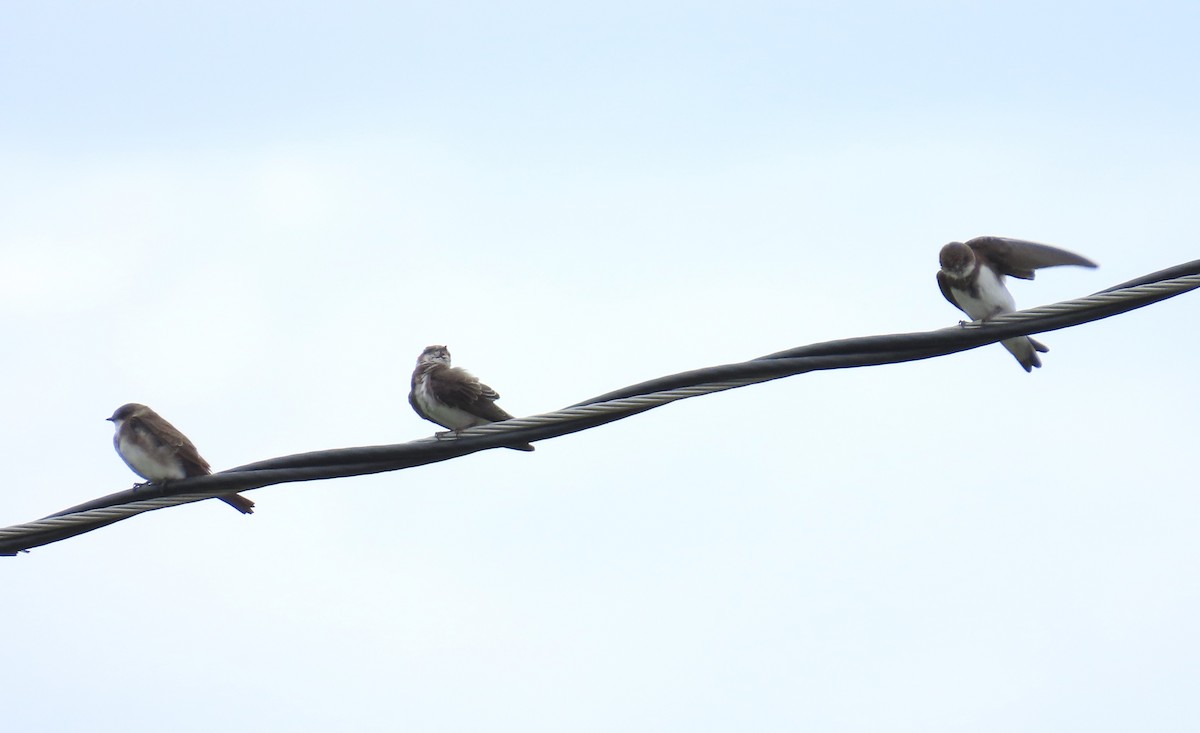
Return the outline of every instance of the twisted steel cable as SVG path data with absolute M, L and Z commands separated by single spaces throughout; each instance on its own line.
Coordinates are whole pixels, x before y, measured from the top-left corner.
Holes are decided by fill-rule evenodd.
M 282 483 L 327 479 L 393 471 L 447 460 L 505 445 L 543 440 L 585 430 L 628 417 L 677 401 L 813 371 L 898 363 L 946 355 L 987 345 L 1012 337 L 1062 329 L 1134 310 L 1200 287 L 1200 259 L 1125 282 L 1089 296 L 1025 310 L 981 322 L 966 323 L 934 331 L 843 339 L 799 347 L 743 362 L 709 367 L 657 378 L 589 399 L 561 410 L 472 428 L 448 439 L 429 437 L 401 444 L 324 450 L 265 460 L 213 474 L 117 492 L 59 512 L 42 519 L 0 529 L 0 554 L 9 555 L 82 534 L 145 512 Z

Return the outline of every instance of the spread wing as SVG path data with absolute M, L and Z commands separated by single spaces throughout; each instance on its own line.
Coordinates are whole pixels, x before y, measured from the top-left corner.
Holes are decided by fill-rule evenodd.
M 193 443 L 171 424 L 157 415 L 148 417 L 133 417 L 129 419 L 130 427 L 137 431 L 150 435 L 154 440 L 171 448 L 184 464 L 185 470 L 188 476 L 210 474 L 210 466 L 206 460 L 201 457 Z
M 1097 264 L 1081 256 L 1068 251 L 1047 245 L 1021 240 L 998 237 L 985 236 L 972 239 L 965 243 L 972 249 L 978 258 L 982 258 L 1005 274 L 1013 277 L 1030 280 L 1034 279 L 1035 270 L 1046 267 L 1069 265 L 1096 268 Z M 944 295 L 947 290 L 943 287 Z
M 510 419 L 513 417 L 494 403 L 500 397 L 494 390 L 480 381 L 464 369 L 456 367 L 431 370 L 428 376 L 430 387 L 439 401 L 451 407 L 460 409 L 493 422 Z

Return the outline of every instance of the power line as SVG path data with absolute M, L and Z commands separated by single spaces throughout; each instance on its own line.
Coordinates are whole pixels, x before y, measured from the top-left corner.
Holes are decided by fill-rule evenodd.
M 82 534 L 145 512 L 281 483 L 329 479 L 399 470 L 446 460 L 518 442 L 533 442 L 566 435 L 623 419 L 675 401 L 815 371 L 898 363 L 946 355 L 987 345 L 1009 338 L 1062 329 L 1128 312 L 1200 287 L 1200 259 L 1132 280 L 1085 297 L 1025 310 L 983 322 L 973 322 L 934 331 L 850 338 L 803 346 L 743 362 L 703 368 L 657 378 L 589 399 L 558 411 L 472 428 L 446 440 L 431 437 L 394 445 L 334 449 L 273 458 L 209 475 L 170 482 L 169 486 L 151 485 L 107 495 L 38 520 L 0 529 L 0 555 L 8 555 Z

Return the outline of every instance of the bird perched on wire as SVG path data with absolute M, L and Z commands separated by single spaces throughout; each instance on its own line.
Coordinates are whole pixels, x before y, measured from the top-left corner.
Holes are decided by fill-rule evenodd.
M 118 453 L 131 470 L 149 482 L 164 484 L 168 481 L 211 474 L 210 466 L 199 454 L 192 442 L 171 424 L 146 405 L 130 403 L 119 407 L 108 420 L 115 424 L 114 445 Z M 233 494 L 218 498 L 246 515 L 252 513 L 255 503 L 244 496 Z
M 983 236 L 963 242 L 949 242 L 940 251 L 939 259 L 941 268 L 936 277 L 942 293 L 947 300 L 975 320 L 984 320 L 1015 311 L 1015 302 L 1005 283 L 1005 275 L 1033 281 L 1037 269 L 1054 266 L 1071 265 L 1095 268 L 1095 263 L 1079 255 L 1043 244 L 1001 237 Z M 1027 372 L 1042 365 L 1037 353 L 1045 353 L 1049 348 L 1030 337 L 1021 336 L 1001 341 L 1002 345 L 1010 351 Z
M 418 359 L 412 377 L 409 401 L 415 412 L 423 418 L 457 433 L 463 429 L 511 419 L 513 417 L 495 403 L 499 396 L 492 388 L 484 384 L 464 369 L 451 366 L 451 357 L 446 345 L 432 345 L 425 348 Z M 533 451 L 534 447 L 527 443 L 505 446 L 516 450 Z

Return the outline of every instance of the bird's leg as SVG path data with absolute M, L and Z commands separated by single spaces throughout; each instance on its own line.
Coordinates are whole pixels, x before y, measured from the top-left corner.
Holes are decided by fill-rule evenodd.
M 982 318 L 968 321 L 966 320 L 961 320 L 958 322 L 960 326 L 964 328 L 971 327 L 978 327 L 983 325 L 991 320 L 997 315 L 1004 315 L 1002 314 L 995 314 L 995 315 Z
M 157 487 L 157 495 L 162 497 L 170 481 L 163 479 L 165 480 L 153 481 L 146 481 L 138 483 L 135 483 L 131 489 L 135 494 L 140 490 L 145 490 L 146 487 L 151 486 Z

